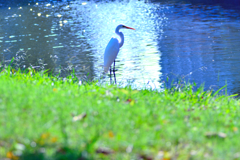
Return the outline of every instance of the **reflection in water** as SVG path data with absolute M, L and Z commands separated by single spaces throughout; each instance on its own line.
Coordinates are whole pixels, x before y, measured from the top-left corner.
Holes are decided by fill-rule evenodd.
M 13 7 L 5 8 L 1 9 L 1 21 L 3 21 L 1 26 L 2 30 L 3 42 L 1 46 L 1 50 L 3 50 L 3 54 L 1 54 L 1 58 L 8 60 L 15 56 L 15 60 L 22 60 L 17 64 L 23 66 L 21 67 L 27 66 L 30 64 L 39 68 L 41 63 L 43 68 L 45 63 L 47 68 L 54 68 L 53 64 L 49 58 L 45 58 L 47 54 L 52 54 L 52 48 L 48 47 L 49 45 L 50 47 L 53 40 L 53 37 L 46 40 L 45 35 L 51 34 L 51 30 L 47 27 L 52 24 L 51 19 L 45 19 L 39 15 L 40 11 L 35 7 L 25 6 L 27 7 Z
M 85 3 L 83 8 L 81 3 L 74 3 L 69 7 L 72 7 L 71 16 L 74 17 L 74 21 L 82 21 L 88 22 L 88 26 L 85 30 L 90 40 L 90 44 L 93 49 L 93 55 L 96 63 L 94 63 L 96 72 L 100 74 L 102 69 L 103 61 L 103 53 L 108 42 L 112 36 L 117 36 L 114 32 L 117 25 L 119 24 L 123 24 L 134 27 L 137 31 L 122 30 L 125 36 L 125 42 L 118 55 L 116 62 L 116 67 L 118 70 L 117 75 L 118 83 L 119 81 L 125 85 L 129 81 L 138 87 L 145 84 L 149 81 L 157 87 L 160 85 L 159 80 L 161 74 L 160 71 L 161 69 L 159 65 L 160 57 L 160 53 L 157 49 L 157 45 L 156 40 L 160 38 L 161 32 L 161 28 L 163 19 L 161 17 L 156 19 L 157 14 L 152 14 L 151 10 L 155 10 L 157 7 L 151 4 L 146 4 L 140 1 L 131 1 L 128 3 L 115 2 L 103 3 L 95 3 L 91 2 Z M 85 15 L 84 17 L 75 15 Z
M 64 26 L 65 23 L 72 23 L 64 19 L 60 13 L 61 6 L 66 4 L 54 5 L 46 3 L 35 3 L 34 5 L 30 5 L 19 7 L 13 7 L 3 8 L 1 11 L 6 14 L 0 19 L 7 25 L 1 25 L 2 30 L 5 31 L 2 33 L 3 45 L 0 47 L 3 51 L 1 58 L 9 61 L 13 56 L 16 60 L 20 59 L 22 61 L 17 63 L 22 68 L 32 66 L 35 68 L 55 70 L 57 74 L 60 69 L 64 76 L 64 71 L 72 71 L 74 66 L 74 68 L 83 71 L 80 73 L 85 74 L 89 73 L 89 77 L 93 77 L 94 74 L 91 70 L 93 61 L 89 55 L 89 51 L 85 50 L 89 47 L 85 36 L 75 36 L 75 32 L 69 28 Z M 75 26 L 75 29 L 81 29 L 84 25 L 79 26 L 81 27 Z
M 217 89 L 225 85 L 227 81 L 228 89 L 231 93 L 240 93 L 240 72 L 239 68 L 240 58 L 240 17 L 236 10 L 225 10 L 218 6 L 198 6 L 183 4 L 176 4 L 172 5 L 166 10 L 164 12 L 168 18 L 168 24 L 163 28 L 165 32 L 162 39 L 159 43 L 162 53 L 162 72 L 164 81 L 168 76 L 170 79 L 168 86 L 173 79 L 185 77 L 191 82 L 195 82 L 199 85 L 205 82 L 205 86 L 208 90 L 210 88 Z
M 45 69 L 50 68 L 54 68 L 56 72 L 60 69 L 63 71 L 74 69 L 79 77 L 83 77 L 87 75 L 91 79 L 99 79 L 102 77 L 103 57 L 105 47 L 112 36 L 116 36 L 114 32 L 116 26 L 120 23 L 135 27 L 137 32 L 131 32 L 123 30 L 125 37 L 125 44 L 121 49 L 118 56 L 116 66 L 118 70 L 116 73 L 118 81 L 123 87 L 130 82 L 134 88 L 145 88 L 148 82 L 153 87 L 160 87 L 161 68 L 159 65 L 161 55 L 157 48 L 157 41 L 160 37 L 162 32 L 162 22 L 164 19 L 161 12 L 152 12 L 157 9 L 159 5 L 150 4 L 134 0 L 129 2 L 85 2 L 81 1 L 65 2 L 53 4 L 43 3 L 36 3 L 32 5 L 17 7 L 5 8 L 2 10 L 5 14 L 0 19 L 8 25 L 1 25 L 4 31 L 1 35 L 4 36 L 2 50 L 11 47 L 9 51 L 2 54 L 2 58 L 10 60 L 13 56 L 17 56 L 16 53 L 19 48 L 23 51 L 27 51 L 24 61 L 29 61 L 23 65 L 27 66 L 30 64 L 34 66 L 40 66 Z M 109 81 L 107 77 L 103 81 Z M 38 64 L 40 60 L 43 65 Z
M 77 0 L 72 2 L 33 3 L 23 6 L 2 6 L 0 9 L 0 60 L 7 64 L 13 56 L 18 65 L 22 68 L 27 67 L 31 65 L 37 68 L 54 70 L 57 74 L 60 69 L 62 72 L 62 76 L 66 76 L 66 71 L 71 71 L 74 69 L 77 74 L 82 80 L 89 79 L 100 79 L 102 75 L 103 56 L 105 47 L 112 36 L 117 36 L 114 32 L 116 26 L 121 23 L 136 29 L 136 31 L 123 30 L 125 37 L 125 43 L 121 49 L 117 58 L 116 66 L 118 70 L 116 74 L 120 86 L 125 86 L 130 82 L 134 88 L 144 88 L 149 86 L 159 88 L 168 76 L 169 80 L 166 84 L 168 87 L 172 81 L 183 77 L 191 82 L 195 82 L 199 85 L 203 83 L 208 90 L 210 88 L 217 89 L 225 85 L 227 80 L 229 93 L 240 93 L 240 72 L 239 68 L 240 58 L 240 15 L 238 10 L 224 9 L 219 6 L 198 5 L 171 3 L 166 4 L 150 3 L 135 0 L 116 2 L 109 1 L 101 2 L 85 1 Z M 109 82 L 109 80 L 106 76 L 102 83 Z

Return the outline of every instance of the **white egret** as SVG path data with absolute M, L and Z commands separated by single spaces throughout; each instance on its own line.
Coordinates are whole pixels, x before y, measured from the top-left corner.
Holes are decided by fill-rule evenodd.
M 107 73 L 110 66 L 110 82 L 111 80 L 111 67 L 112 63 L 114 63 L 113 72 L 115 78 L 115 82 L 116 84 L 115 67 L 115 60 L 118 54 L 120 48 L 123 46 L 124 42 L 124 37 L 123 33 L 118 30 L 123 29 L 130 29 L 135 30 L 135 29 L 121 24 L 117 26 L 115 30 L 115 33 L 120 36 L 120 43 L 117 38 L 113 37 L 110 40 L 105 50 L 104 57 L 104 72 Z

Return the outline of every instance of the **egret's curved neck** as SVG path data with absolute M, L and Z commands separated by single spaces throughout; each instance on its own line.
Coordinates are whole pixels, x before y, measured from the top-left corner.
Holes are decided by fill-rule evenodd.
M 124 42 L 124 37 L 123 33 L 119 31 L 120 27 L 117 27 L 115 31 L 116 34 L 119 35 L 121 40 L 119 44 L 119 48 L 121 48 L 123 46 Z

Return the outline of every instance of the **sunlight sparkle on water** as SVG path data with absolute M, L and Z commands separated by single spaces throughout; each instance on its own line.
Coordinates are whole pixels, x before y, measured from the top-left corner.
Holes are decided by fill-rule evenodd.
M 150 10 L 156 9 L 156 6 L 139 1 L 131 1 L 128 3 L 113 2 L 103 3 L 99 3 L 89 2 L 86 7 L 82 8 L 78 2 L 74 2 L 71 7 L 73 10 L 69 13 L 74 17 L 74 21 L 80 21 L 76 15 L 84 15 L 84 21 L 90 21 L 88 29 L 86 29 L 86 36 L 92 40 L 88 42 L 94 50 L 95 70 L 97 73 L 101 73 L 103 61 L 103 55 L 106 45 L 112 36 L 119 38 L 114 32 L 117 25 L 122 24 L 135 28 L 137 31 L 122 30 L 125 36 L 125 42 L 119 53 L 116 61 L 117 73 L 117 79 L 124 85 L 131 81 L 134 87 L 138 88 L 145 85 L 150 82 L 152 82 L 153 86 L 159 87 L 160 85 L 161 68 L 159 64 L 161 57 L 161 52 L 158 50 L 156 41 L 159 37 L 160 30 L 155 27 L 157 23 L 161 29 L 161 19 L 157 20 L 157 15 L 150 17 Z M 92 12 L 92 8 L 96 8 L 95 12 Z
M 112 36 L 119 38 L 114 32 L 117 25 L 121 23 L 136 29 L 135 31 L 131 30 L 122 30 L 125 36 L 125 42 L 118 55 L 116 62 L 116 67 L 118 70 L 116 73 L 118 83 L 122 86 L 126 86 L 131 82 L 133 88 L 145 88 L 146 86 L 157 87 L 161 86 L 160 80 L 161 74 L 161 67 L 159 63 L 161 59 L 161 53 L 157 45 L 157 40 L 161 35 L 162 20 L 157 13 L 150 13 L 155 11 L 159 6 L 135 0 L 118 2 L 108 1 L 101 2 L 87 1 L 78 1 L 71 1 L 71 3 L 63 2 L 54 3 L 54 6 L 48 2 L 37 2 L 32 5 L 16 8 L 17 12 L 11 12 L 13 8 L 6 8 L 11 14 L 3 19 L 18 30 L 20 25 L 22 27 L 21 34 L 4 41 L 5 46 L 9 46 L 14 45 L 14 49 L 18 48 L 17 44 L 21 41 L 21 47 L 23 47 L 34 55 L 32 60 L 40 58 L 45 60 L 48 65 L 53 67 L 63 66 L 62 69 L 74 68 L 79 77 L 85 76 L 88 72 L 90 77 L 97 79 L 101 77 L 103 62 L 103 56 L 105 48 Z M 51 54 L 58 56 L 54 64 L 49 57 Z M 104 82 L 109 83 L 109 78 L 105 77 Z M 12 36 L 9 32 L 7 37 Z M 36 63 L 35 61 L 30 63 Z

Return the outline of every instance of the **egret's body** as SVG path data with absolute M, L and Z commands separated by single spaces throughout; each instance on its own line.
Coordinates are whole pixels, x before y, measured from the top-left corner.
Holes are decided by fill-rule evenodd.
M 124 25 L 121 24 L 116 27 L 115 33 L 120 36 L 120 43 L 119 40 L 116 38 L 112 37 L 109 42 L 105 50 L 104 57 L 104 72 L 107 73 L 110 66 L 110 80 L 111 78 L 111 66 L 114 61 L 114 67 L 113 72 L 115 77 L 115 60 L 118 54 L 120 48 L 123 46 L 124 42 L 124 37 L 123 33 L 118 30 L 123 29 L 131 29 L 135 30 L 134 28 L 128 27 Z M 116 77 L 115 79 L 115 84 L 116 82 Z
M 107 46 L 105 50 L 104 57 L 104 71 L 107 72 L 108 72 L 109 67 L 110 67 L 116 58 L 118 54 L 120 48 L 119 46 L 119 42 L 117 38 L 112 37 Z

